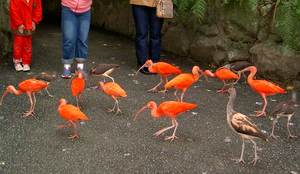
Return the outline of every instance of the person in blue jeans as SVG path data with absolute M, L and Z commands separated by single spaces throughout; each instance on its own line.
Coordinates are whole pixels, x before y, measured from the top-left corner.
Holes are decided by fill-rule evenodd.
M 155 1 L 153 0 L 143 1 L 145 0 L 130 0 L 130 4 L 132 4 L 132 9 L 135 25 L 136 35 L 135 39 L 135 43 L 137 62 L 138 68 L 145 63 L 147 59 L 151 59 L 154 62 L 158 62 L 160 58 L 161 44 L 161 31 L 163 23 L 163 19 L 156 16 L 156 12 Z M 141 72 L 145 74 L 151 74 L 146 66 Z
M 62 0 L 61 22 L 62 34 L 62 41 L 63 53 L 62 62 L 64 65 L 64 70 L 61 78 L 71 78 L 71 66 L 75 58 L 77 64 L 77 71 L 84 71 L 84 64 L 88 57 L 88 35 L 90 27 L 91 17 L 91 8 L 92 0 Z

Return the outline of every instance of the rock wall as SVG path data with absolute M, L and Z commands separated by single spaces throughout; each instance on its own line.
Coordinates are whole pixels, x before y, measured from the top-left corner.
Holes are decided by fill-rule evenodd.
M 1 0 L 0 3 L 0 63 L 7 60 L 6 57 L 11 53 L 11 49 L 12 37 L 9 28 L 9 17 L 8 12 L 9 12 L 8 8 L 8 4 L 9 0 Z
M 174 53 L 180 56 L 188 56 L 193 58 L 203 64 L 212 64 L 219 66 L 233 61 L 244 60 L 251 62 L 259 68 L 259 74 L 267 78 L 284 82 L 290 82 L 296 79 L 300 80 L 300 55 L 296 52 L 283 46 L 282 35 L 276 27 L 271 33 L 267 25 L 271 16 L 273 18 L 271 1 L 259 1 L 268 3 L 263 3 L 259 6 L 261 10 L 254 10 L 248 7 L 241 6 L 241 3 L 236 3 L 236 6 L 227 7 L 223 5 L 215 5 L 223 1 L 207 1 L 214 2 L 214 5 L 208 7 L 207 13 L 202 24 L 196 23 L 187 23 L 178 17 L 171 20 L 165 20 L 163 31 L 162 45 L 164 50 Z M 130 37 L 134 37 L 134 24 L 129 0 L 94 0 L 92 11 L 92 25 L 122 34 Z M 49 1 L 44 1 L 44 12 L 45 20 L 55 19 L 56 22 L 60 14 L 60 0 L 53 0 Z M 300 21 L 296 21 L 291 22 L 298 25 L 300 25 Z M 4 33 L 1 27 L 1 33 L 7 34 L 7 29 Z M 277 13 L 285 13 L 282 9 Z M 7 0 L 0 2 L 5 4 Z M 249 1 L 240 1 L 246 3 Z M 4 13 L 1 9 L 0 13 Z

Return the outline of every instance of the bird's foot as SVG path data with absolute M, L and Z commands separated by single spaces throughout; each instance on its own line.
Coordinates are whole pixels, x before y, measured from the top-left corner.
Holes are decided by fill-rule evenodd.
M 106 111 L 110 112 L 114 112 L 115 110 L 115 108 L 111 108 L 113 109 L 109 109 Z
M 165 93 L 164 94 L 169 90 L 165 89 L 163 90 L 158 91 L 161 93 Z
M 257 155 L 250 163 L 251 165 L 252 163 L 254 167 L 255 166 L 257 162 L 257 161 L 259 158 Z
M 160 130 L 156 132 L 153 134 L 153 135 L 157 137 L 163 133 L 165 131 Z
M 165 137 L 164 141 L 165 140 L 170 140 L 171 142 L 175 139 L 178 139 L 178 137 L 174 135 L 170 136 Z
M 54 96 L 55 95 L 48 94 L 49 97 L 53 98 Z
M 288 137 L 289 139 L 293 139 L 298 137 L 299 136 L 291 135 L 291 133 Z
M 261 117 L 266 116 L 266 112 L 264 111 L 255 111 L 256 115 L 256 117 Z
M 273 134 L 271 134 L 270 137 L 277 140 L 278 136 L 276 136 Z
M 245 164 L 245 162 L 243 158 L 238 158 L 240 159 L 231 159 L 236 162 L 234 163 L 238 163 Z
M 68 138 L 74 141 L 75 140 L 79 138 L 79 135 L 78 134 L 74 134 L 68 137 Z
M 30 117 L 34 116 L 35 113 L 32 111 L 27 111 L 23 113 L 23 118 Z
M 122 114 L 122 111 L 119 109 L 117 109 L 116 114 L 115 112 L 114 116 L 120 114 L 118 113 Z

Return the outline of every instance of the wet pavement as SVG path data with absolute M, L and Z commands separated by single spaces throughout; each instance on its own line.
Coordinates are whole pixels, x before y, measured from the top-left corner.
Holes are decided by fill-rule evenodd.
M 92 120 L 79 125 L 80 140 L 72 141 L 67 138 L 71 133 L 71 129 L 57 130 L 56 125 L 63 123 L 56 110 L 59 99 L 63 97 L 73 104 L 77 102 L 70 96 L 69 80 L 58 79 L 51 83 L 49 91 L 56 96 L 50 99 L 45 93 L 37 95 L 36 118 L 21 119 L 22 113 L 29 108 L 29 102 L 26 95 L 18 96 L 8 95 L 0 109 L 0 174 L 15 174 L 68 173 L 72 174 L 101 173 L 198 173 L 202 174 L 229 173 L 265 173 L 296 174 L 300 173 L 300 138 L 293 140 L 287 139 L 287 132 L 285 128 L 286 119 L 281 119 L 275 131 L 279 138 L 266 143 L 259 140 L 258 145 L 262 150 L 258 152 L 260 159 L 255 167 L 250 164 L 243 165 L 237 164 L 230 159 L 239 158 L 241 147 L 241 140 L 228 126 L 226 122 L 226 104 L 228 99 L 227 95 L 217 94 L 216 90 L 222 87 L 222 83 L 211 78 L 209 83 L 202 79 L 186 92 L 185 101 L 199 104 L 197 109 L 184 114 L 178 118 L 179 126 L 177 132 L 178 139 L 172 142 L 162 140 L 164 136 L 169 135 L 172 131 L 167 132 L 158 139 L 153 135 L 156 131 L 171 124 L 170 120 L 163 118 L 158 120 L 151 118 L 149 110 L 143 112 L 137 120 L 133 122 L 133 114 L 150 100 L 161 102 L 167 100 L 174 100 L 173 92 L 169 92 L 166 96 L 158 93 L 147 93 L 146 91 L 159 82 L 159 76 L 146 76 L 140 73 L 137 77 L 132 76 L 136 69 L 134 45 L 131 40 L 114 34 L 97 29 L 90 32 L 90 56 L 88 67 L 96 63 L 116 63 L 122 66 L 112 74 L 116 81 L 127 91 L 128 97 L 120 100 L 120 106 L 123 112 L 122 116 L 107 112 L 107 109 L 113 106 L 113 99 L 96 90 L 85 90 L 81 102 L 83 110 Z M 61 54 L 61 35 L 58 26 L 42 26 L 34 37 L 33 64 L 31 73 L 16 73 L 10 63 L 0 64 L 0 88 L 1 94 L 7 85 L 11 84 L 16 85 L 21 81 L 31 76 L 44 71 L 60 73 L 63 67 L 60 62 Z M 261 108 L 261 98 L 250 90 L 243 82 L 237 85 L 238 96 L 235 107 L 238 112 L 249 114 L 253 111 Z M 167 61 L 179 66 L 186 72 L 190 72 L 192 66 L 198 64 L 188 58 L 182 58 L 174 56 L 166 56 Z M 263 130 L 269 134 L 271 130 L 271 122 L 268 118 L 252 119 Z M 300 137 L 300 123 L 299 110 L 292 120 L 291 131 Z M 269 108 L 278 102 L 289 98 L 289 95 L 268 97 L 269 103 Z M 249 163 L 253 158 L 253 150 L 251 142 L 246 144 L 245 159 Z M 88 85 L 96 84 L 98 78 L 92 78 Z

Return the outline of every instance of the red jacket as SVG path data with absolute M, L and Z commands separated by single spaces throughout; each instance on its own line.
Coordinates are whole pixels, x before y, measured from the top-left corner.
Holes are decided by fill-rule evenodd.
M 37 25 L 42 19 L 42 7 L 41 0 L 29 0 L 28 4 L 27 1 L 28 0 L 10 0 L 10 20 L 11 28 L 13 31 L 18 29 L 19 26 L 23 24 L 25 26 L 25 30 L 27 30 L 31 31 L 32 29 L 32 22 L 35 22 Z

